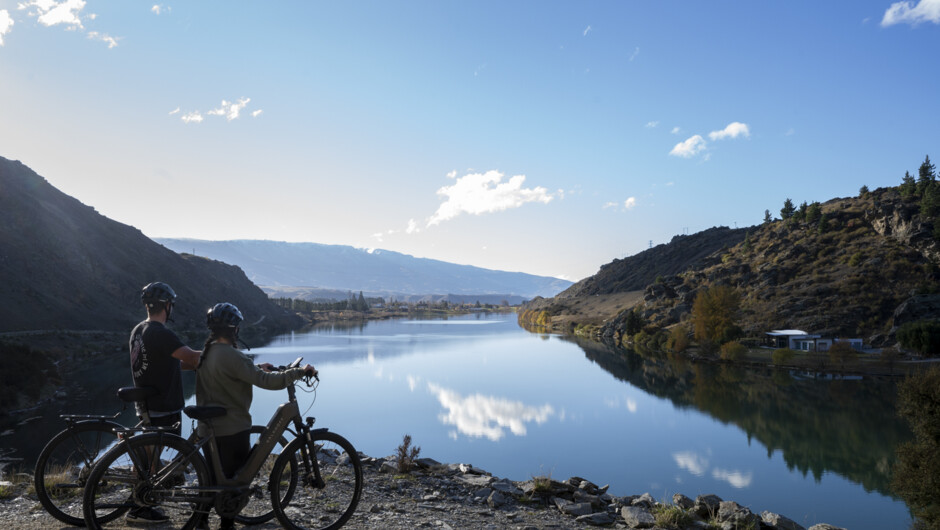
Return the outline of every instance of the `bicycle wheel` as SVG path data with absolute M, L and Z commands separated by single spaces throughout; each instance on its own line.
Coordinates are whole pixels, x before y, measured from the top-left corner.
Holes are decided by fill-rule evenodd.
M 246 525 L 257 525 L 268 521 L 275 516 L 269 495 L 269 478 L 278 457 L 289 444 L 283 436 L 279 440 L 278 445 L 268 457 L 252 481 L 250 497 L 248 503 L 235 518 L 237 522 Z M 293 477 L 293 482 L 289 484 L 279 492 L 283 504 L 288 504 L 293 493 L 296 482 L 296 474 L 293 470 L 297 469 L 296 459 L 291 459 L 287 464 L 290 468 L 290 476 Z M 260 436 L 265 430 L 264 426 L 255 425 L 251 427 L 251 443 L 254 448 Z
M 350 442 L 339 435 L 325 430 L 311 432 L 311 444 L 315 451 L 311 456 L 315 458 L 325 485 L 322 489 L 315 487 L 313 469 L 308 469 L 308 445 L 302 437 L 291 442 L 275 463 L 270 482 L 271 499 L 275 514 L 283 527 L 293 530 L 321 529 L 336 530 L 347 522 L 354 512 L 361 496 L 363 478 L 360 458 Z M 296 481 L 296 488 L 288 503 L 284 503 L 282 491 Z M 290 464 L 295 459 L 297 476 L 293 476 Z
M 169 433 L 146 433 L 129 438 L 108 451 L 95 465 L 91 471 L 83 496 L 83 511 L 85 524 L 90 529 L 98 529 L 108 522 L 103 516 L 116 510 L 124 511 L 140 507 L 158 508 L 170 518 L 167 524 L 175 528 L 191 529 L 211 508 L 211 493 L 204 491 L 211 483 L 207 465 L 197 448 L 185 439 Z
M 84 526 L 82 507 L 82 495 L 86 480 L 95 461 L 117 442 L 117 437 L 113 430 L 124 426 L 111 421 L 87 420 L 74 423 L 52 438 L 43 449 L 38 458 L 34 474 L 34 488 L 39 501 L 48 513 L 60 521 L 73 526 Z M 113 514 L 102 514 L 104 518 Z M 117 512 L 112 518 L 121 515 Z

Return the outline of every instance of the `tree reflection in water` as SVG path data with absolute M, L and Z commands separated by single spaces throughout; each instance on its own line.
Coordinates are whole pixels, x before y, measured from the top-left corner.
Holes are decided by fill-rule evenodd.
M 860 380 L 819 379 L 792 375 L 788 372 L 770 368 L 758 369 L 722 364 L 692 363 L 677 355 L 640 354 L 587 340 L 564 337 L 580 346 L 589 359 L 617 378 L 655 396 L 668 399 L 678 408 L 692 407 L 724 423 L 734 424 L 743 430 L 750 440 L 756 440 L 767 448 L 768 458 L 779 449 L 789 469 L 812 475 L 818 483 L 825 472 L 835 473 L 861 485 L 867 490 L 894 497 L 888 488 L 897 445 L 911 438 L 910 430 L 896 414 L 896 385 L 894 381 L 875 378 Z M 739 481 L 748 479 L 725 470 L 713 470 L 728 475 L 722 479 Z M 697 463 L 690 455 L 679 455 L 688 466 Z

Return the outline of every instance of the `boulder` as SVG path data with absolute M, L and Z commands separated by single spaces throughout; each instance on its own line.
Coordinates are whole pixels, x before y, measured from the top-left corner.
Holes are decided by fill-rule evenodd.
M 820 523 L 810 527 L 809 530 L 847 530 L 847 529 L 824 523 Z
M 685 510 L 689 510 L 693 508 L 695 503 L 688 497 L 680 493 L 675 493 L 672 499 L 673 504 Z
M 784 516 L 768 511 L 761 512 L 761 518 L 764 523 L 778 530 L 805 530 L 803 527 L 790 519 Z
M 640 506 L 630 506 L 622 508 L 621 515 L 629 529 L 630 528 L 652 528 L 655 524 L 655 518 L 649 510 Z
M 756 528 L 760 523 L 761 519 L 748 508 L 740 505 L 733 501 L 724 501 L 719 504 L 718 519 L 722 522 L 730 522 L 734 528 Z
M 594 513 L 577 517 L 576 522 L 597 526 L 604 526 L 612 524 L 615 520 L 614 516 L 605 512 L 597 512 L 599 513 Z
M 697 495 L 693 508 L 694 513 L 703 519 L 707 519 L 717 514 L 722 500 L 718 495 L 709 494 L 707 495 Z

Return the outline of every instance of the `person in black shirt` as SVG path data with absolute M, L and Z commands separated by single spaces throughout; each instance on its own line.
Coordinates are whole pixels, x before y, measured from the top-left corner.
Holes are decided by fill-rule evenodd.
M 145 402 L 152 426 L 171 427 L 175 425 L 174 433 L 181 434 L 181 412 L 184 406 L 181 370 L 196 370 L 201 352 L 192 349 L 186 345 L 165 325 L 170 316 L 177 295 L 170 286 L 162 282 L 153 282 L 142 288 L 141 299 L 146 308 L 148 317 L 134 328 L 130 335 L 129 346 L 132 375 L 136 387 L 155 387 L 159 392 Z M 138 507 L 128 513 L 127 520 L 131 522 L 161 522 L 168 518 L 154 508 Z M 137 414 L 142 415 L 142 409 Z

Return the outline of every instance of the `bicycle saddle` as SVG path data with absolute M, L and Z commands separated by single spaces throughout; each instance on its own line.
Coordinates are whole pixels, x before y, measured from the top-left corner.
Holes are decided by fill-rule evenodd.
M 220 406 L 187 406 L 183 409 L 186 415 L 193 419 L 200 420 L 206 420 L 226 415 L 227 412 L 225 408 Z
M 122 400 L 126 402 L 138 402 L 143 401 L 150 397 L 154 396 L 158 394 L 158 390 L 153 387 L 122 387 L 117 390 L 117 396 Z

